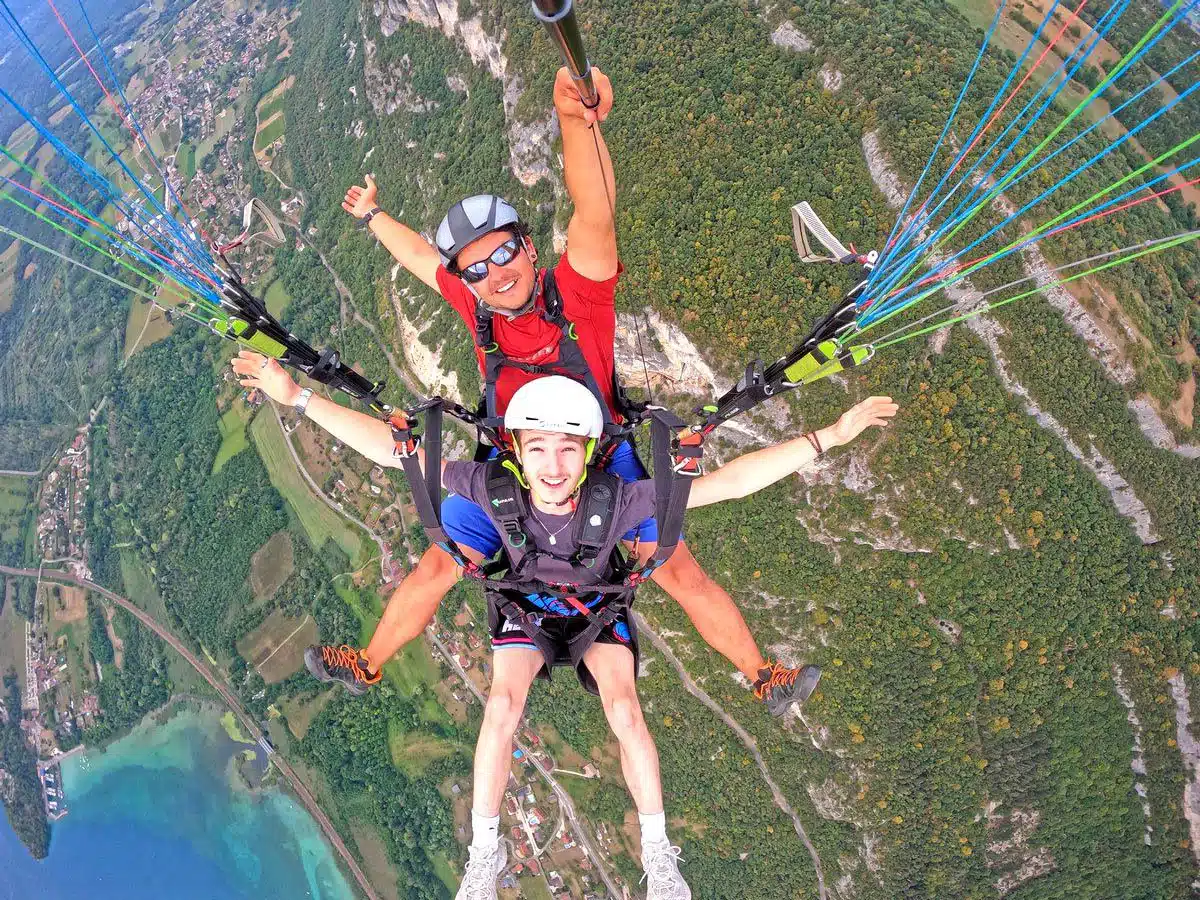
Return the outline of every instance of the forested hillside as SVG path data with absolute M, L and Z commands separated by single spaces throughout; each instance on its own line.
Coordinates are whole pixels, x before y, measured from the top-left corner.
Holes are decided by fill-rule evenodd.
M 830 896 L 1016 896 L 1029 897 L 1186 897 L 1196 872 L 1182 803 L 1191 765 L 1179 754 L 1176 716 L 1195 677 L 1200 466 L 1146 439 L 1129 403 L 1139 397 L 1165 410 L 1191 375 L 1199 257 L 1186 247 L 1106 274 L 1095 290 L 1114 299 L 1139 338 L 1122 345 L 1134 378 L 1118 382 L 1050 304 L 1034 297 L 996 315 L 1002 331 L 956 327 L 946 343 L 894 346 L 849 378 L 809 389 L 791 409 L 805 423 L 822 423 L 865 393 L 891 393 L 903 406 L 898 426 L 860 452 L 838 456 L 815 475 L 728 508 L 693 515 L 688 534 L 699 559 L 734 592 L 762 643 L 787 659 L 820 661 L 827 677 L 800 720 L 776 727 L 693 635 L 679 610 L 647 591 L 642 608 L 695 678 L 757 738 L 768 767 L 815 843 Z M 605 131 L 617 167 L 625 310 L 657 309 L 728 375 L 751 353 L 781 353 L 850 286 L 848 273 L 795 263 L 787 208 L 807 198 L 847 241 L 878 247 L 897 215 L 873 180 L 862 139 L 873 134 L 903 184 L 916 179 L 977 50 L 982 6 L 917 3 L 810 3 L 766 12 L 753 4 L 616 2 L 581 10 L 592 59 L 614 78 L 618 102 Z M 393 304 L 389 259 L 336 208 L 345 187 L 374 171 L 385 210 L 429 232 L 452 200 L 485 189 L 510 196 L 530 218 L 544 254 L 568 216 L 552 146 L 521 140 L 545 121 L 556 55 L 522 7 L 394 1 L 383 4 L 306 0 L 287 108 L 289 161 L 309 200 L 305 216 L 364 311 L 402 345 L 402 312 L 469 396 L 476 381 L 466 333 L 436 299 L 401 272 Z M 684 691 L 671 665 L 655 652 L 642 686 L 697 897 L 817 896 L 811 859 L 735 736 Z M 1196 226 L 1196 210 L 1173 195 L 1045 243 L 1051 264 Z M 548 722 L 579 749 L 603 742 L 603 717 L 574 687 L 559 684 L 530 698 L 535 722 Z M 1131 149 L 1111 154 L 1065 190 L 1052 213 L 1073 205 L 1146 161 Z M 1098 456 L 1123 478 L 1148 519 L 1143 540 L 1097 478 Z M 1001 51 L 982 65 L 966 122 L 979 117 L 1011 63 Z M 1017 256 L 975 279 L 982 290 L 1025 275 Z M 589 815 L 619 821 L 625 797 L 600 791 Z M 800 51 L 772 44 L 771 34 L 786 22 L 813 45 Z M 1119 51 L 1134 43 L 1151 5 L 1110 36 Z M 1196 106 L 1185 104 L 1170 121 L 1178 140 L 1196 131 Z M 1046 179 L 1060 178 L 1079 162 L 1066 155 L 1046 168 Z M 327 293 L 294 290 L 311 306 L 337 307 Z M 1186 41 L 1160 50 L 1176 61 L 1194 50 Z M 1044 417 L 1034 418 L 1013 385 L 1026 391 Z M 1191 416 L 1167 420 L 1186 440 Z M 1080 155 L 1105 146 L 1081 141 Z
M 774 722 L 662 594 L 645 589 L 639 608 L 675 659 L 645 641 L 644 708 L 660 748 L 672 829 L 696 898 L 820 897 L 817 864 L 797 832 L 810 837 L 828 897 L 1185 898 L 1198 874 L 1184 795 L 1197 773 L 1188 721 L 1200 671 L 1200 461 L 1188 456 L 1200 328 L 1200 253 L 1189 245 L 1091 278 L 1073 300 L 1103 339 L 1085 340 L 1059 307 L 1038 295 L 935 339 L 888 347 L 867 366 L 792 395 L 759 429 L 792 433 L 828 422 L 858 397 L 887 392 L 902 404 L 895 427 L 752 499 L 691 515 L 686 533 L 699 561 L 732 592 L 764 649 L 788 662 L 818 661 L 826 676 L 801 717 Z M 267 683 L 246 645 L 265 623 L 312 616 L 321 642 L 364 641 L 379 610 L 371 541 L 315 539 L 295 496 L 284 497 L 265 437 L 272 410 L 249 411 L 222 377 L 229 348 L 199 328 L 183 327 L 122 363 L 129 298 L 22 248 L 12 309 L 0 318 L 0 468 L 35 468 L 105 395 L 111 401 L 96 423 L 88 510 L 90 564 L 98 582 L 130 594 L 142 569 L 161 595 L 159 616 L 230 675 L 245 702 L 314 772 L 319 795 L 339 829 L 369 822 L 408 897 L 447 897 L 447 861 L 461 862 L 446 781 L 465 776 L 479 709 L 453 720 L 431 692 L 444 670 L 392 675 L 365 701 L 321 694 L 302 672 Z M 603 0 L 579 8 L 592 60 L 613 77 L 617 104 L 604 130 L 616 165 L 623 277 L 617 303 L 646 327 L 651 310 L 669 324 L 652 352 L 708 361 L 723 388 L 754 353 L 773 360 L 851 288 L 853 272 L 796 262 L 788 208 L 803 198 L 858 249 L 880 247 L 897 216 L 886 175 L 907 187 L 919 176 L 994 11 L 984 0 L 819 0 L 788 6 L 735 2 Z M 343 191 L 373 171 L 384 209 L 428 234 L 453 200 L 484 190 L 512 198 L 532 225 L 543 259 L 554 257 L 569 215 L 548 101 L 557 55 L 523 4 L 481 0 L 301 0 L 290 44 L 248 86 L 254 100 L 294 75 L 280 101 L 287 138 L 269 173 L 242 147 L 251 188 L 274 206 L 300 192 L 299 225 L 275 254 L 273 273 L 289 298 L 282 319 L 313 345 L 329 345 L 404 396 L 388 357 L 471 398 L 479 385 L 469 338 L 459 319 L 340 211 Z M 1178 192 L 1044 242 L 1047 266 L 1196 227 L 1194 194 Z M 101 685 L 113 732 L 164 700 L 173 686 L 163 648 L 119 615 L 127 668 Z M 1138 142 L 1106 157 L 1063 189 L 1046 217 L 1079 202 L 1200 130 L 1194 97 Z M 588 759 L 612 755 L 600 706 L 565 678 L 533 688 L 529 712 Z M 1048 6 L 1016 3 L 963 106 L 963 122 L 978 120 L 1015 58 L 1011 45 Z M 1197 49 L 1195 35 L 1181 32 L 1154 49 L 1104 101 L 1111 109 Z M 578 789 L 579 813 L 619 830 L 630 801 L 611 776 Z M 267 597 L 254 590 L 254 552 L 279 539 L 295 547 L 295 563 Z M 750 735 L 792 813 L 780 809 L 750 748 L 683 685 L 676 663 Z M 1106 144 L 1094 134 L 1007 197 L 1017 207 Z M 1129 50 L 1162 9 L 1140 0 L 1109 37 L 1104 66 Z M 972 279 L 981 291 L 1028 275 L 1027 260 L 1017 254 Z M 681 409 L 712 397 L 688 372 L 675 372 Z M 406 741 L 435 745 L 440 756 L 425 768 L 405 766 Z M 1104 74 L 1089 62 L 1069 93 L 1078 101 Z M 1148 98 L 1116 118 L 1131 129 L 1153 109 Z M 632 854 L 616 853 L 615 868 L 634 883 L 640 875 Z M 460 589 L 441 611 L 446 622 L 464 596 L 480 611 L 477 591 Z M 1196 81 L 1195 61 L 1168 80 L 1176 92 Z M 1048 134 L 1049 120 L 1022 137 L 1021 151 Z M 231 413 L 244 444 L 225 454 Z M 969 242 L 991 225 L 987 213 L 961 234 Z M 350 291 L 344 303 L 325 260 Z

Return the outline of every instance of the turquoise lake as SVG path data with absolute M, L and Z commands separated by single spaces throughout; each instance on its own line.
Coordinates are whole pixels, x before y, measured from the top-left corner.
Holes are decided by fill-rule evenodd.
M 352 900 L 355 896 L 318 827 L 306 810 L 286 793 L 274 788 L 255 794 L 235 787 L 230 762 L 248 747 L 231 740 L 221 726 L 218 710 L 183 708 L 162 725 L 144 724 L 106 751 L 73 757 L 63 764 L 63 780 L 71 812 L 53 826 L 49 858 L 40 862 L 31 859 L 0 812 L 0 900 L 78 900 L 212 900 L 313 898 L 317 900 Z

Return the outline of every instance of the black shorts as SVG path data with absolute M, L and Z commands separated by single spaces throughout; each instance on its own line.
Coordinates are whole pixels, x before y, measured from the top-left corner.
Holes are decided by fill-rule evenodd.
M 581 657 L 577 664 L 572 663 L 570 642 L 588 628 L 588 617 L 581 615 L 568 616 L 544 614 L 537 619 L 538 625 L 554 643 L 554 657 L 552 667 L 572 666 L 581 684 L 588 693 L 599 696 L 599 689 L 594 677 Z M 493 652 L 516 647 L 541 652 L 516 623 L 508 621 L 494 604 L 489 612 Z M 612 623 L 604 627 L 593 643 L 613 644 L 627 647 L 632 652 L 635 676 L 639 665 L 639 652 L 636 634 L 623 610 Z M 537 676 L 549 680 L 551 676 L 550 668 L 544 662 Z
M 563 648 L 587 627 L 587 617 L 582 615 L 566 616 L 544 614 L 536 620 L 542 629 L 558 642 Z M 493 651 L 517 647 L 536 650 L 536 646 L 516 623 L 509 621 L 500 613 L 491 635 L 491 644 Z M 631 645 L 631 633 L 624 612 L 612 624 L 604 628 L 596 639 L 597 643 Z

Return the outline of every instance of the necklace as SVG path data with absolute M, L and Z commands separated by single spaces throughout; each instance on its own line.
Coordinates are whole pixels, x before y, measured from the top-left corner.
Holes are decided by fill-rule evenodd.
M 530 508 L 539 524 L 546 530 L 549 536 L 549 543 L 553 546 L 557 544 L 556 536 L 568 527 L 573 521 L 576 509 L 572 509 L 571 513 L 564 524 L 552 532 L 542 519 L 538 516 L 537 511 L 531 504 Z

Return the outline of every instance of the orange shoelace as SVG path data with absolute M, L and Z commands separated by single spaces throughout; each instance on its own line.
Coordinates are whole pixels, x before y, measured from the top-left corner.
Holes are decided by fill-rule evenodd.
M 356 681 L 368 684 L 373 684 L 379 681 L 382 673 L 378 672 L 373 676 L 363 667 L 359 664 L 361 657 L 359 651 L 348 645 L 344 644 L 338 647 L 324 645 L 321 649 L 323 660 L 327 668 L 343 667 L 350 669 Z
M 768 668 L 770 673 L 766 680 L 761 682 L 755 689 L 755 695 L 758 699 L 762 699 L 774 688 L 778 686 L 791 686 L 800 673 L 800 669 L 789 669 L 777 661 L 771 662 L 764 668 Z

